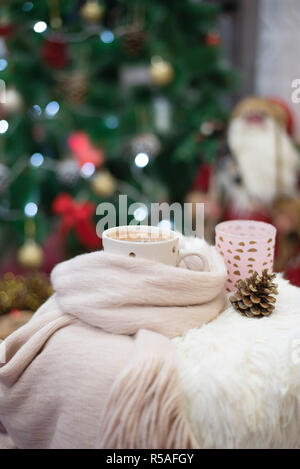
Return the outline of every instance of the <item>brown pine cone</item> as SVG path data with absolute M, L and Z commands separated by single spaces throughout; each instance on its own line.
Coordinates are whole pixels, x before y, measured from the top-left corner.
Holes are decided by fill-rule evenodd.
M 63 93 L 66 97 L 69 103 L 74 106 L 78 106 L 82 104 L 85 100 L 88 93 L 88 83 L 87 78 L 85 74 L 79 71 L 74 71 L 70 74 L 60 74 L 58 81 L 58 85 L 59 91 Z
M 141 51 L 143 47 L 145 39 L 145 36 L 143 31 L 130 31 L 124 35 L 123 44 L 124 49 L 126 53 L 130 56 L 134 57 L 140 54 Z
M 235 310 L 242 314 L 252 318 L 257 317 L 269 316 L 275 308 L 276 299 L 274 295 L 278 295 L 277 284 L 273 282 L 273 281 L 277 274 L 269 274 L 266 268 L 260 277 L 256 271 L 248 279 L 237 281 L 237 292 L 229 298 Z

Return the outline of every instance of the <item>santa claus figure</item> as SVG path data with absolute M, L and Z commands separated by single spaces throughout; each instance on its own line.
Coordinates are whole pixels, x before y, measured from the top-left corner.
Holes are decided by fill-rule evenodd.
M 300 230 L 299 226 L 300 214 L 299 181 L 300 158 L 299 153 L 292 139 L 293 119 L 288 107 L 279 100 L 253 97 L 245 99 L 239 103 L 233 111 L 228 130 L 228 139 L 229 155 L 222 159 L 217 174 L 219 197 L 224 203 L 223 219 L 250 219 L 272 223 L 277 227 L 277 243 L 275 265 L 275 269 L 279 271 L 286 270 L 300 251 Z M 298 284 L 300 284 L 300 270 L 299 275 Z
M 228 144 L 230 155 L 222 160 L 218 173 L 218 185 L 222 192 L 222 200 L 226 200 L 225 219 L 234 219 L 238 218 L 253 219 L 271 222 L 271 214 L 274 201 L 281 197 L 292 198 L 297 194 L 300 164 L 299 154 L 291 139 L 292 125 L 292 117 L 287 107 L 281 101 L 254 97 L 250 97 L 240 102 L 233 111 L 228 130 Z

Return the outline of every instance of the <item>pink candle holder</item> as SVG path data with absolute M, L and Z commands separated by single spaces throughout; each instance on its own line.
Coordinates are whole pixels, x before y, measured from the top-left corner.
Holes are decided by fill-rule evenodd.
M 215 227 L 216 235 L 216 247 L 219 252 L 224 258 L 227 268 L 228 276 L 225 288 L 229 292 L 236 290 L 236 284 L 238 280 L 247 278 L 256 270 L 260 275 L 265 268 L 271 273 L 273 269 L 274 253 L 276 233 L 276 228 L 270 224 L 261 222 L 246 220 L 233 220 L 220 223 Z

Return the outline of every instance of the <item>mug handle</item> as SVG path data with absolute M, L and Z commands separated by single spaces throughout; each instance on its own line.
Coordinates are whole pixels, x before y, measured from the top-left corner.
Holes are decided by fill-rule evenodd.
M 193 250 L 185 249 L 180 249 L 179 252 L 177 263 L 177 267 L 181 261 L 185 258 L 191 256 L 196 256 L 202 259 L 202 265 L 203 266 L 202 271 L 208 271 L 209 269 L 208 261 L 207 260 L 205 256 L 197 250 L 191 251 Z

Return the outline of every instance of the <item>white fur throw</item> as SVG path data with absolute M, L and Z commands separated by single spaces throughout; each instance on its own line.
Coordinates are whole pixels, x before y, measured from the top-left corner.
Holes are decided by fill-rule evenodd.
M 184 337 L 173 339 L 177 347 L 178 368 L 184 391 L 187 411 L 196 437 L 201 448 L 300 448 L 300 289 L 291 285 L 278 275 L 279 293 L 275 312 L 269 317 L 258 319 L 249 319 L 238 314 L 231 306 L 213 322 L 198 329 L 191 329 Z

